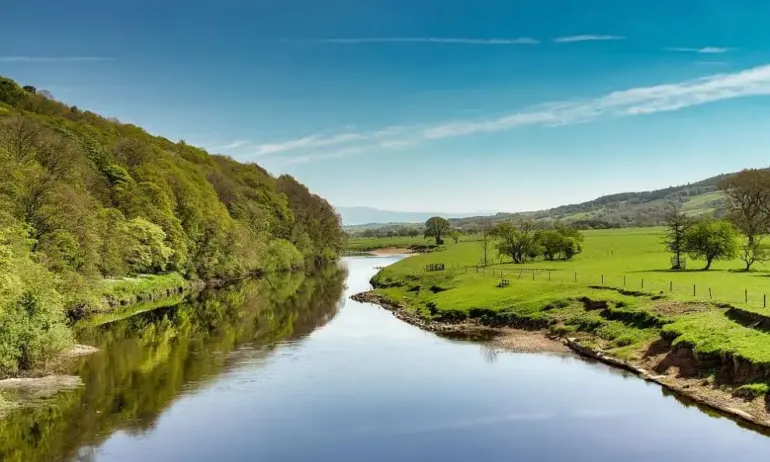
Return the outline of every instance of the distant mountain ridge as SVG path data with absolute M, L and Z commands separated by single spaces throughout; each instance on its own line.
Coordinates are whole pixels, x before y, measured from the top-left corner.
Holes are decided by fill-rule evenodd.
M 491 217 L 469 217 L 450 221 L 454 226 L 465 228 L 479 225 L 490 220 L 517 219 L 530 219 L 540 221 L 558 221 L 575 225 L 584 228 L 598 228 L 660 225 L 664 222 L 666 214 L 675 208 L 680 208 L 686 214 L 694 216 L 712 213 L 720 216 L 727 199 L 719 189 L 719 182 L 733 173 L 714 176 L 697 182 L 650 191 L 617 193 L 603 196 L 593 200 L 581 203 L 561 206 L 545 210 L 514 213 L 498 213 Z
M 474 228 L 486 222 L 508 219 L 530 219 L 540 221 L 557 221 L 574 224 L 584 228 L 597 228 L 659 225 L 663 223 L 666 214 L 675 207 L 680 207 L 686 214 L 694 216 L 711 213 L 720 215 L 726 203 L 725 195 L 718 189 L 719 182 L 733 173 L 728 173 L 715 176 L 693 183 L 648 191 L 619 193 L 602 196 L 593 200 L 576 204 L 564 205 L 545 210 L 514 213 L 460 214 L 424 213 L 389 211 L 366 207 L 337 207 L 338 212 L 342 215 L 344 226 L 352 226 L 397 223 L 422 223 L 432 216 L 442 216 L 449 219 L 453 226 L 461 228 Z

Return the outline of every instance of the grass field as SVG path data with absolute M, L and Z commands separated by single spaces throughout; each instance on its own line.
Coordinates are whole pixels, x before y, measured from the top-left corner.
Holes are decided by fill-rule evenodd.
M 759 264 L 750 274 L 739 270 L 744 266 L 740 260 L 715 263 L 710 271 L 700 271 L 705 262 L 688 261 L 688 271 L 669 272 L 670 258 L 662 243 L 663 230 L 656 227 L 585 232 L 584 252 L 570 261 L 538 261 L 517 265 L 496 260 L 495 264 L 477 270 L 482 254 L 480 242 L 466 242 L 455 245 L 444 251 L 410 257 L 384 269 L 373 279 L 378 292 L 392 300 L 404 303 L 425 317 L 440 320 L 475 318 L 490 324 L 531 325 L 548 328 L 562 335 L 585 334 L 605 351 L 625 359 L 637 358 L 654 341 L 662 336 L 693 349 L 696 354 L 748 363 L 760 371 L 759 377 L 770 379 L 770 309 L 763 307 L 764 294 L 770 294 L 770 270 Z M 432 263 L 444 263 L 447 271 L 425 272 L 425 266 Z M 509 287 L 497 287 L 503 278 L 509 281 Z
M 357 237 L 349 239 L 346 246 L 346 250 L 352 252 L 362 252 L 386 248 L 408 248 L 411 246 L 422 246 L 435 244 L 435 240 L 431 238 L 425 239 L 422 235 L 413 237 L 406 236 L 384 237 Z M 470 235 L 461 235 L 460 242 L 468 242 L 479 238 L 478 236 Z M 444 246 L 451 247 L 455 245 L 451 238 L 444 238 Z
M 670 255 L 663 246 L 663 230 L 659 228 L 630 228 L 626 229 L 586 231 L 582 254 L 569 261 L 557 261 L 551 262 L 540 260 L 517 265 L 497 256 L 496 252 L 490 248 L 490 257 L 495 263 L 479 273 L 488 279 L 484 284 L 494 286 L 503 277 L 512 281 L 531 280 L 542 281 L 581 287 L 602 284 L 602 276 L 605 285 L 654 293 L 659 292 L 686 300 L 708 299 L 710 287 L 712 300 L 735 304 L 745 304 L 746 292 L 749 297 L 748 305 L 762 307 L 764 294 L 770 295 L 770 265 L 755 264 L 756 271 L 748 273 L 739 270 L 745 266 L 741 260 L 715 262 L 710 271 L 701 271 L 706 262 L 688 259 L 686 271 L 669 271 Z M 427 263 L 440 263 L 465 271 L 464 266 L 473 267 L 484 262 L 480 242 L 465 242 L 449 247 L 446 252 L 439 252 L 405 260 L 389 268 L 387 272 L 413 274 L 421 272 Z M 469 268 L 469 272 L 476 272 L 475 268 Z M 694 285 L 696 296 L 692 297 Z

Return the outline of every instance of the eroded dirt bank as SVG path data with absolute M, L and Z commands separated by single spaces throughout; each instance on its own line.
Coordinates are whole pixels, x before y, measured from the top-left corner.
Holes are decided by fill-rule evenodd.
M 397 318 L 428 331 L 440 334 L 461 335 L 465 337 L 490 339 L 494 346 L 512 351 L 537 353 L 544 352 L 562 353 L 571 351 L 577 354 L 633 373 L 643 379 L 657 384 L 692 401 L 696 404 L 715 410 L 732 418 L 766 429 L 770 428 L 770 399 L 763 397 L 753 399 L 734 396 L 735 388 L 710 379 L 699 376 L 700 369 L 714 364 L 704 364 L 693 355 L 692 351 L 684 347 L 673 348 L 663 338 L 649 345 L 639 361 L 626 361 L 608 355 L 596 348 L 586 345 L 580 338 L 558 337 L 545 329 L 532 330 L 530 326 L 515 326 L 523 328 L 485 326 L 474 320 L 465 320 L 454 323 L 427 320 L 400 304 L 391 302 L 371 290 L 351 296 L 354 301 L 379 305 L 392 313 Z

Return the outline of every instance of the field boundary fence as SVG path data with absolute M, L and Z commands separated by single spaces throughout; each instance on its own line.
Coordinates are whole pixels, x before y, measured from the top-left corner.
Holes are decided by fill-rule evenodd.
M 733 289 L 728 289 L 723 286 L 715 286 L 702 281 L 692 280 L 685 281 L 680 278 L 671 278 L 647 274 L 614 274 L 595 272 L 582 272 L 564 270 L 508 266 L 469 266 L 451 262 L 444 264 L 446 272 L 463 273 L 472 273 L 489 278 L 490 282 L 503 289 L 515 286 L 516 282 L 543 282 L 598 289 L 621 290 L 644 293 L 653 296 L 659 295 L 673 296 L 690 301 L 708 301 L 717 303 L 742 304 L 754 307 L 768 308 L 768 300 L 767 293 L 770 293 L 770 284 L 766 291 L 736 285 Z

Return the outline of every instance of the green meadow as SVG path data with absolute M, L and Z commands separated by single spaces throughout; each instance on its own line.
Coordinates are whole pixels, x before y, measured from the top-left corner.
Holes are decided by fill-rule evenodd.
M 746 377 L 770 379 L 770 336 L 765 329 L 770 328 L 770 309 L 764 307 L 764 294 L 770 294 L 770 267 L 757 264 L 754 271 L 746 273 L 740 260 L 715 262 L 710 271 L 703 271 L 706 262 L 688 259 L 686 271 L 670 271 L 670 256 L 664 247 L 662 227 L 586 231 L 583 252 L 568 261 L 534 261 L 516 265 L 498 257 L 491 244 L 487 255 L 495 260 L 484 268 L 481 241 L 469 241 L 447 246 L 446 250 L 406 258 L 382 270 L 373 280 L 376 290 L 390 300 L 402 303 L 430 320 L 450 321 L 471 318 L 486 324 L 540 327 L 565 336 L 578 336 L 583 341 L 623 359 L 640 359 L 651 344 L 660 338 L 690 347 L 697 355 L 725 360 L 745 361 L 759 371 Z M 445 271 L 426 271 L 426 264 L 445 264 Z M 501 287 L 504 278 L 509 285 Z
M 350 252 L 363 252 L 386 248 L 408 248 L 418 246 L 430 246 L 434 244 L 434 240 L 425 238 L 421 235 L 417 236 L 403 236 L 381 237 L 354 237 L 348 238 L 345 249 Z M 465 234 L 459 236 L 460 243 L 472 241 L 478 238 L 474 235 Z M 444 239 L 444 247 L 450 248 L 456 246 L 450 236 Z

